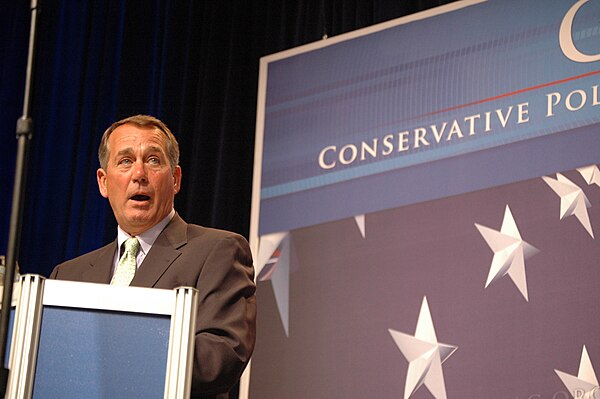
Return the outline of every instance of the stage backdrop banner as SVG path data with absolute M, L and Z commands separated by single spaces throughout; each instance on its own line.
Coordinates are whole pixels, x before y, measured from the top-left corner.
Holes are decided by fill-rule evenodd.
M 258 339 L 249 380 L 249 398 L 572 398 L 594 395 L 600 363 L 600 320 L 596 311 L 600 298 L 600 246 L 595 238 L 600 232 L 600 0 L 504 0 L 458 2 L 261 59 L 251 236 L 257 270 L 259 310 Z

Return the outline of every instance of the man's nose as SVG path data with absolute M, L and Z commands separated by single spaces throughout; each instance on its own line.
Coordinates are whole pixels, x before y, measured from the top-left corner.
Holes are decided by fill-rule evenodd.
M 144 162 L 138 161 L 134 163 L 132 176 L 132 180 L 135 182 L 143 182 L 147 181 L 147 177 L 146 168 Z

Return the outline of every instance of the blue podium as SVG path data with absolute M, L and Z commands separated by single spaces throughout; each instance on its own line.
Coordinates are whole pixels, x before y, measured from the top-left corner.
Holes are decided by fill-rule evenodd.
M 196 289 L 185 287 L 168 290 L 51 280 L 35 275 L 24 275 L 19 284 L 10 347 L 9 368 L 10 372 L 6 398 L 188 398 L 190 394 L 197 295 Z

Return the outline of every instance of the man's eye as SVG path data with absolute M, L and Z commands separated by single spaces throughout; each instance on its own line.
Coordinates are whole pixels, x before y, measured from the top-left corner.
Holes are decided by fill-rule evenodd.
M 157 157 L 152 157 L 148 159 L 148 161 L 150 164 L 159 165 L 160 163 L 160 159 Z
M 125 159 L 121 159 L 118 163 L 120 165 L 125 165 L 127 166 L 132 164 L 132 161 L 130 159 L 124 158 Z

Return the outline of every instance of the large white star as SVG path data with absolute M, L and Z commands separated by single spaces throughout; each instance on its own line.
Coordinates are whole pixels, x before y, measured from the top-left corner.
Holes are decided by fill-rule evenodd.
M 572 394 L 573 398 L 595 398 L 597 393 L 600 398 L 600 393 L 599 384 L 586 348 L 584 344 L 582 352 L 578 374 L 577 377 L 555 369 L 556 373 L 570 393 Z
M 483 237 L 494 253 L 491 265 L 485 286 L 486 288 L 493 282 L 508 274 L 527 302 L 528 300 L 528 294 L 524 260 L 539 252 L 537 249 L 522 239 L 512 214 L 508 205 L 506 205 L 504 217 L 500 231 L 495 230 L 475 223 L 475 225 Z
M 557 179 L 550 178 L 548 177 L 541 177 L 560 198 L 560 217 L 561 221 L 565 217 L 575 215 L 580 222 L 591 236 L 594 237 L 587 209 L 592 206 L 582 189 L 561 174 L 557 173 Z
M 442 363 L 453 354 L 457 347 L 438 342 L 426 297 L 424 296 L 414 336 L 390 329 L 388 330 L 398 347 L 409 363 L 405 386 L 404 399 L 408 399 L 423 383 L 436 399 L 447 399 L 442 367 Z

